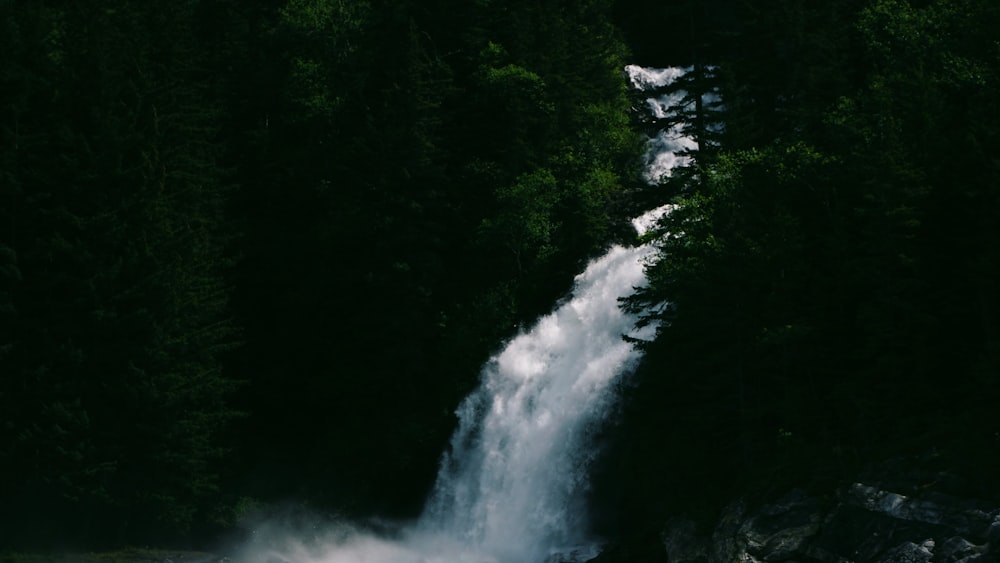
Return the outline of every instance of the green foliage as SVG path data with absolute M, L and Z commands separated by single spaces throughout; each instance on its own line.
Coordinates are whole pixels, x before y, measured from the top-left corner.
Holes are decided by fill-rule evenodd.
M 556 179 L 549 170 L 540 169 L 532 173 L 519 177 L 513 185 L 499 190 L 497 196 L 500 211 L 495 218 L 485 219 L 480 228 L 481 235 L 486 241 L 487 248 L 499 247 L 510 253 L 519 272 L 543 262 L 552 251 L 551 244 L 552 233 L 556 227 L 553 223 L 552 213 L 557 193 Z
M 610 242 L 610 205 L 623 191 L 614 174 L 633 163 L 640 147 L 629 122 L 623 67 L 625 49 L 608 22 L 607 7 L 587 2 L 499 3 L 404 2 L 391 5 L 360 2 L 284 2 L 271 13 L 263 11 L 261 27 L 269 30 L 259 61 L 233 80 L 264 85 L 242 111 L 247 113 L 232 125 L 250 147 L 233 158 L 243 191 L 236 200 L 237 213 L 246 220 L 247 237 L 236 273 L 236 309 L 249 345 L 233 362 L 252 379 L 242 398 L 250 415 L 243 428 L 245 465 L 262 468 L 247 494 L 266 499 L 301 493 L 351 512 L 412 515 L 420 507 L 454 423 L 453 408 L 476 383 L 480 367 L 498 343 L 549 307 L 569 286 L 580 264 Z
M 292 103 L 303 108 L 302 120 L 332 119 L 337 111 L 342 110 L 347 93 L 343 85 L 331 83 L 344 80 L 349 72 L 358 71 L 357 61 L 371 18 L 371 7 L 367 1 L 292 0 L 280 9 L 280 20 L 277 33 L 295 52 L 290 61 L 288 95 Z
M 611 242 L 624 171 L 634 174 L 640 139 L 631 129 L 623 67 L 627 50 L 609 20 L 610 2 L 376 2 L 367 0 L 183 1 L 155 9 L 129 1 L 92 0 L 75 4 L 0 2 L 0 373 L 0 514 L 17 543 L 44 543 L 54 532 L 67 544 L 199 540 L 199 529 L 231 526 L 246 497 L 266 502 L 296 496 L 345 512 L 412 515 L 422 501 L 454 423 L 452 410 L 477 380 L 478 370 L 497 344 L 550 307 L 586 260 Z
M 368 18 L 371 8 L 368 2 L 358 1 L 300 0 L 290 0 L 280 11 L 283 21 L 307 36 L 322 36 L 326 39 L 335 41 L 335 45 L 347 47 L 349 52 L 353 49 L 348 40 L 349 32 L 361 29 Z
M 997 307 L 993 297 L 1000 272 L 993 250 L 998 242 L 997 168 L 995 158 L 979 150 L 998 128 L 996 23 L 999 12 L 992 2 L 972 0 L 833 2 L 815 8 L 793 0 L 748 7 L 739 24 L 716 43 L 726 126 L 719 153 L 702 156 L 656 238 L 661 252 L 648 271 L 651 283 L 632 304 L 637 310 L 667 302 L 649 316 L 662 321 L 658 340 L 646 344 L 648 355 L 629 413 L 634 435 L 623 437 L 625 451 L 671 451 L 674 455 L 620 462 L 636 475 L 629 510 L 664 515 L 660 507 L 643 501 L 653 490 L 662 505 L 688 506 L 711 501 L 656 481 L 665 473 L 690 487 L 689 479 L 710 483 L 719 503 L 735 492 L 846 478 L 868 461 L 940 447 L 963 459 L 975 454 L 975 468 L 954 463 L 972 481 L 997 464 L 985 403 L 1000 399 L 996 378 L 984 376 L 984 366 L 995 366 Z M 739 462 L 739 482 L 713 471 Z M 718 481 L 732 482 L 730 489 L 714 489 Z
M 192 6 L 181 3 L 168 10 L 104 10 L 84 5 L 59 11 L 43 6 L 17 6 L 9 16 L 18 24 L 17 47 L 5 53 L 12 70 L 4 77 L 13 92 L 2 151 L 11 215 L 4 214 L 5 296 L 7 304 L 0 364 L 0 406 L 6 417 L 0 436 L 2 519 L 18 542 L 108 542 L 181 535 L 190 529 L 217 486 L 218 436 L 233 413 L 225 404 L 233 384 L 222 374 L 221 353 L 235 342 L 235 330 L 227 319 L 222 205 L 226 194 L 217 167 L 217 110 L 204 99 L 214 88 L 192 33 Z

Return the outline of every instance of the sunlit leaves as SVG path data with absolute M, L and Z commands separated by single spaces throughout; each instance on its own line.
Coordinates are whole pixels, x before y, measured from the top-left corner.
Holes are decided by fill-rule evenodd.
M 358 34 L 364 27 L 370 15 L 371 7 L 366 0 L 290 0 L 280 11 L 285 23 L 308 38 L 328 43 L 336 46 L 337 50 L 331 50 L 337 57 L 344 57 L 357 49 L 356 39 Z
M 514 259 L 518 271 L 523 271 L 552 252 L 551 237 L 556 226 L 553 221 L 552 210 L 556 197 L 556 179 L 548 169 L 541 169 L 519 177 L 515 183 L 498 191 L 497 198 L 500 209 L 496 218 L 484 220 L 480 228 L 482 235 L 494 245 L 504 247 Z
M 291 0 L 280 10 L 281 24 L 278 28 L 279 40 L 289 42 L 293 50 L 290 66 L 289 98 L 304 110 L 303 119 L 332 118 L 341 106 L 346 87 L 355 84 L 356 80 L 343 81 L 341 74 L 348 68 L 357 68 L 359 51 L 370 22 L 371 10 L 369 3 L 363 0 Z
M 934 48 L 936 40 L 930 29 L 936 23 L 927 11 L 912 8 L 908 0 L 878 0 L 862 12 L 858 24 L 865 34 L 867 45 L 883 63 L 891 61 L 895 64 L 905 61 L 909 56 L 925 56 Z
M 336 112 L 341 102 L 334 91 L 326 82 L 326 70 L 322 64 L 312 59 L 298 58 L 292 60 L 290 93 L 296 103 L 302 106 L 309 118 L 316 117 L 331 118 Z

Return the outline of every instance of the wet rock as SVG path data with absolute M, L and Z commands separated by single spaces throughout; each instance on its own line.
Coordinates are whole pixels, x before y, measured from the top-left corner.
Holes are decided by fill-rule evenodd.
M 599 556 L 589 561 L 588 563 L 618 563 L 623 562 L 674 563 L 674 559 L 669 559 L 661 538 L 656 532 L 646 531 L 615 542 L 606 547 Z
M 958 561 L 963 560 L 970 561 L 982 554 L 983 548 L 980 547 L 963 538 L 954 535 L 943 542 L 937 551 L 937 559 L 943 561 Z
M 668 522 L 661 536 L 662 543 L 669 563 L 707 563 L 709 559 L 706 547 L 710 543 L 699 532 L 694 521 L 688 518 L 680 517 L 675 517 Z
M 933 549 L 935 542 L 929 539 L 919 545 L 909 542 L 904 543 L 888 552 L 885 557 L 880 560 L 883 563 L 926 563 L 932 560 L 934 556 Z
M 736 518 L 724 518 L 724 525 L 719 527 L 714 535 L 715 561 L 737 557 L 729 560 L 784 560 L 802 552 L 806 541 L 815 535 L 821 523 L 823 506 L 817 499 L 809 497 L 800 491 L 795 490 L 774 502 L 763 506 L 749 514 L 741 504 L 735 508 L 734 515 L 743 515 Z

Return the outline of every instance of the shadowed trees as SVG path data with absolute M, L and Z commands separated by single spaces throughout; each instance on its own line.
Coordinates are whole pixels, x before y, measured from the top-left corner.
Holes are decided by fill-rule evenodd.
M 887 1 L 831 2 L 817 8 L 795 0 L 746 7 L 745 17 L 714 44 L 725 126 L 720 151 L 699 159 L 693 173 L 663 187 L 677 190 L 680 209 L 665 220 L 661 256 L 649 269 L 651 284 L 632 304 L 670 303 L 656 315 L 663 321 L 658 340 L 649 344 L 624 439 L 622 464 L 641 477 L 629 482 L 634 510 L 664 511 L 671 502 L 697 511 L 738 491 L 845 478 L 860 465 L 884 456 L 948 448 L 962 468 L 972 487 L 999 463 L 986 403 L 997 399 L 995 324 L 998 312 L 990 296 L 1000 272 L 989 248 L 995 245 L 997 163 L 980 148 L 996 128 L 997 54 L 987 39 L 999 13 L 992 3 L 960 0 L 919 3 Z M 698 482 L 726 483 L 698 499 L 663 478 L 667 473 Z M 643 501 L 656 489 L 667 499 L 661 506 Z

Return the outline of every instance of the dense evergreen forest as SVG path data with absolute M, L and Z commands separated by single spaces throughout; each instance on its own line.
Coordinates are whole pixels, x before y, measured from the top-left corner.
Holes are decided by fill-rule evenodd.
M 635 527 L 685 510 L 705 516 L 748 491 L 759 496 L 793 485 L 828 490 L 831 483 L 848 482 L 871 463 L 898 455 L 927 458 L 953 474 L 967 494 L 1000 499 L 1000 427 L 995 416 L 1000 400 L 1000 113 L 1000 4 L 973 0 L 848 0 L 815 4 L 792 0 L 731 5 L 724 13 L 691 9 L 691 89 L 722 92 L 722 108 L 696 108 L 688 120 L 703 142 L 696 166 L 664 183 L 679 208 L 660 225 L 660 258 L 648 269 L 651 285 L 630 302 L 633 307 L 668 302 L 654 317 L 663 324 L 656 341 L 650 342 L 611 461 L 609 502 L 617 503 L 615 526 Z M 698 125 L 718 118 L 725 130 Z
M 1000 6 L 991 0 L 469 0 L 184 0 L 157 4 L 124 0 L 0 1 L 0 530 L 0 549 L 85 548 L 131 544 L 204 544 L 229 531 L 249 512 L 292 502 L 330 513 L 408 517 L 418 513 L 455 423 L 454 408 L 476 383 L 479 367 L 503 340 L 550 308 L 585 262 L 614 241 L 631 241 L 628 219 L 640 208 L 670 201 L 681 204 L 659 230 L 660 257 L 649 266 L 650 285 L 628 304 L 640 310 L 653 303 L 662 326 L 625 393 L 620 419 L 604 436 L 608 453 L 593 486 L 605 533 L 653 526 L 678 510 L 710 512 L 733 495 L 777 485 L 842 479 L 874 458 L 936 451 L 981 494 L 996 495 L 1000 461 L 1000 138 Z M 628 90 L 622 68 L 628 64 L 691 66 L 684 89 L 721 94 L 721 107 L 693 104 L 686 119 L 702 146 L 692 167 L 650 188 L 641 179 L 643 95 Z

